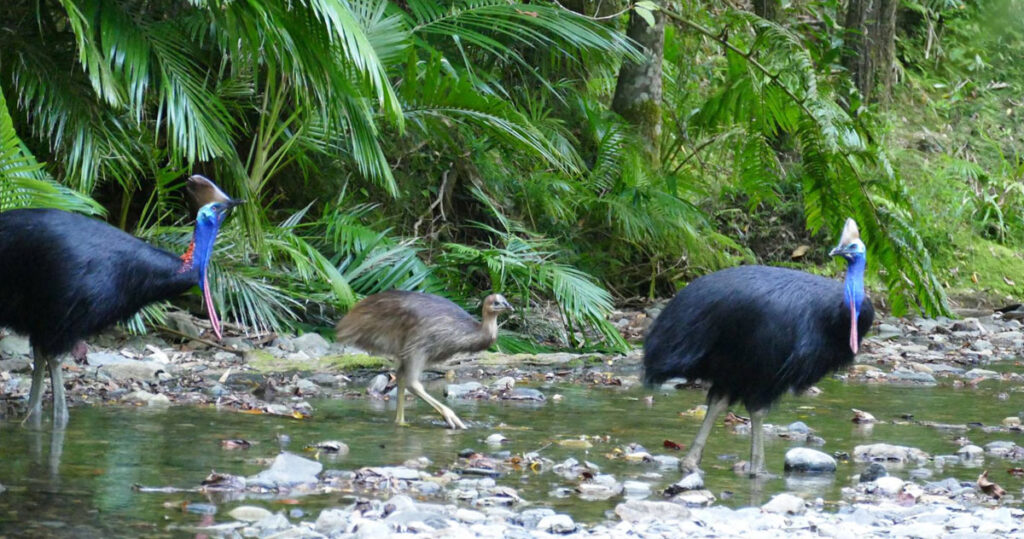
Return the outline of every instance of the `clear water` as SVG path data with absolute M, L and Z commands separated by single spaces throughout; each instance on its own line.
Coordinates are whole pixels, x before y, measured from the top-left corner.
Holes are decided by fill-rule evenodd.
M 308 444 L 335 438 L 350 445 L 349 455 L 323 461 L 327 469 L 353 469 L 373 465 L 397 465 L 410 458 L 426 456 L 435 463 L 427 471 L 436 471 L 453 463 L 462 448 L 491 452 L 482 440 L 497 431 L 510 439 L 501 449 L 517 453 L 543 449 L 541 454 L 556 461 L 571 457 L 592 462 L 618 478 L 651 482 L 653 495 L 679 478 L 679 472 L 608 458 L 615 447 L 636 441 L 653 453 L 674 453 L 661 446 L 666 439 L 689 445 L 701 419 L 679 414 L 704 402 L 704 394 L 696 389 L 655 394 L 653 403 L 644 402 L 649 390 L 561 385 L 535 385 L 550 398 L 546 403 L 460 402 L 449 403 L 471 427 L 467 432 L 442 429 L 440 419 L 423 401 L 410 402 L 406 413 L 412 427 L 393 426 L 393 404 L 365 399 L 313 401 L 315 418 L 302 420 L 193 407 L 153 410 L 124 407 L 74 408 L 65 434 L 32 429 L 11 421 L 0 423 L 0 483 L 8 489 L 0 495 L 0 535 L 101 537 L 120 536 L 175 536 L 174 526 L 225 521 L 231 507 L 253 503 L 275 511 L 299 508 L 313 519 L 321 508 L 349 504 L 352 494 L 337 494 L 281 500 L 254 499 L 219 502 L 213 518 L 182 509 L 188 505 L 216 503 L 200 493 L 139 493 L 131 485 L 196 487 L 211 470 L 239 475 L 257 474 L 279 450 L 278 435 L 290 436 L 288 449 L 299 453 Z M 1022 395 L 1010 383 L 986 382 L 976 389 L 954 389 L 947 384 L 933 388 L 854 384 L 825 379 L 821 396 L 786 397 L 768 416 L 767 422 L 784 425 L 800 419 L 828 441 L 822 450 L 851 452 L 857 444 L 883 442 L 917 447 L 933 454 L 953 454 L 958 447 L 952 439 L 963 434 L 979 446 L 996 439 L 1021 442 L 1019 433 L 984 433 L 977 427 L 965 432 L 940 430 L 915 424 L 882 423 L 868 428 L 851 423 L 851 407 L 866 410 L 885 423 L 912 413 L 914 420 L 992 425 L 1022 412 Z M 842 462 L 837 474 L 809 479 L 782 474 L 784 452 L 794 443 L 767 439 L 768 469 L 778 476 L 755 482 L 730 471 L 735 459 L 748 459 L 749 439 L 720 426 L 712 434 L 703 461 L 706 485 L 728 506 L 764 503 L 773 494 L 788 489 L 835 502 L 861 466 Z M 578 521 L 601 521 L 620 499 L 598 502 L 550 497 L 551 490 L 575 484 L 552 473 L 525 472 L 501 477 L 498 482 L 515 488 L 525 500 L 572 514 Z M 982 466 L 959 465 L 935 471 L 934 478 L 976 479 L 982 468 L 1019 501 L 1024 483 L 1006 472 L 1016 464 L 988 457 Z M 586 450 L 560 446 L 552 441 L 581 436 L 609 437 Z M 248 450 L 224 450 L 220 440 L 240 437 L 257 443 Z M 555 393 L 565 396 L 559 403 L 550 399 Z M 1008 392 L 1009 399 L 997 399 L 999 392 Z M 892 472 L 905 477 L 907 469 Z

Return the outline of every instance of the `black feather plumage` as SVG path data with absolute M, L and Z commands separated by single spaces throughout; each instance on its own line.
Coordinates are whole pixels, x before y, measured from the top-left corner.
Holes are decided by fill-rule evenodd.
M 644 376 L 646 384 L 656 384 L 674 376 L 710 382 L 709 400 L 717 396 L 726 396 L 730 403 L 741 402 L 750 410 L 760 410 L 768 407 L 786 392 L 804 390 L 828 373 L 851 363 L 855 355 L 849 346 L 850 310 L 844 304 L 844 288 L 840 282 L 790 269 L 760 266 L 742 266 L 719 271 L 696 279 L 677 294 L 655 321 L 645 341 Z M 864 299 L 858 319 L 858 341 L 869 329 L 875 316 L 870 300 Z
M 29 337 L 34 350 L 50 356 L 61 355 L 71 350 L 76 342 L 130 316 L 149 303 L 178 296 L 197 284 L 197 271 L 192 268 L 182 271 L 183 261 L 178 256 L 149 244 L 101 221 L 57 210 L 25 209 L 0 213 L 0 324 Z

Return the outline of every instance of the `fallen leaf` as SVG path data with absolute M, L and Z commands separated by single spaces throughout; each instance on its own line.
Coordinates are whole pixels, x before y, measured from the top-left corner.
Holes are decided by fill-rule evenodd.
M 1007 471 L 1008 474 L 1012 476 L 1019 477 L 1024 476 L 1024 468 L 1016 467 L 1017 468 L 1012 468 Z
M 726 425 L 747 424 L 750 422 L 750 419 L 746 417 L 736 415 L 732 412 L 728 412 L 724 418 L 722 422 Z
M 663 447 L 674 450 L 683 450 L 684 446 L 676 442 L 666 439 L 663 443 Z
M 986 469 L 978 478 L 977 483 L 978 487 L 985 493 L 993 497 L 998 500 L 1007 492 L 997 484 L 988 479 L 988 472 Z
M 1003 275 L 1003 279 L 1006 284 L 1010 286 L 1016 286 L 1015 282 L 1007 277 Z
M 242 439 L 226 439 L 221 441 L 221 444 L 224 449 L 232 450 L 239 449 L 247 449 L 251 447 L 252 443 L 246 440 Z
M 806 245 L 801 245 L 792 251 L 791 255 L 791 259 L 795 260 L 804 257 L 809 250 L 810 250 L 810 246 Z

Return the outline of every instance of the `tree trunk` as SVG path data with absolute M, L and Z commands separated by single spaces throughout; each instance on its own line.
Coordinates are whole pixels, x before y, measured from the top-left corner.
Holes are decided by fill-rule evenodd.
M 895 78 L 895 45 L 896 11 L 899 4 L 899 0 L 875 0 L 877 7 L 877 22 L 873 27 L 872 40 L 873 58 L 878 76 L 883 87 L 879 100 L 886 103 L 892 98 L 892 89 Z
M 660 10 L 652 13 L 654 20 L 653 27 L 635 13 L 631 13 L 627 29 L 627 35 L 644 49 L 644 58 L 639 64 L 625 59 L 619 71 L 615 93 L 612 104 L 612 109 L 638 128 L 639 133 L 644 140 L 649 159 L 654 166 L 659 166 L 660 156 L 662 85 L 662 70 L 664 39 L 664 17 Z
M 768 20 L 777 21 L 778 14 L 780 9 L 780 0 L 753 0 L 754 13 L 760 17 Z
M 845 17 L 845 33 L 844 37 L 845 45 L 843 64 L 852 76 L 855 87 L 859 90 L 865 102 L 869 99 L 873 83 L 873 71 L 869 46 L 870 34 L 868 25 L 869 15 L 872 10 L 872 0 L 849 0 Z

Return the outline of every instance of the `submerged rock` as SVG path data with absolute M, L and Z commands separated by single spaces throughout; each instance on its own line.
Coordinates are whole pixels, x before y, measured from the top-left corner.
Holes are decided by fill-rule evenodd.
M 897 462 L 904 463 L 912 461 L 924 461 L 929 458 L 928 454 L 919 449 L 910 447 L 893 445 L 882 443 L 861 445 L 855 447 L 853 453 L 853 458 L 860 462 Z
M 270 468 L 246 479 L 248 483 L 276 487 L 285 487 L 318 482 L 318 474 L 323 470 L 323 465 L 318 462 L 300 457 L 288 452 L 282 452 L 275 459 Z
M 881 477 L 887 476 L 888 474 L 886 467 L 882 464 L 878 462 L 873 462 L 863 471 L 861 473 L 859 477 L 859 482 L 865 483 L 875 481 Z
M 797 496 L 786 493 L 782 493 L 776 495 L 768 502 L 761 507 L 762 511 L 769 513 L 799 515 L 803 514 L 806 510 L 806 505 L 803 499 Z
M 683 506 L 675 503 L 660 501 L 629 500 L 616 506 L 614 512 L 622 521 L 632 523 L 643 521 L 649 521 L 684 520 L 690 517 L 691 511 Z

